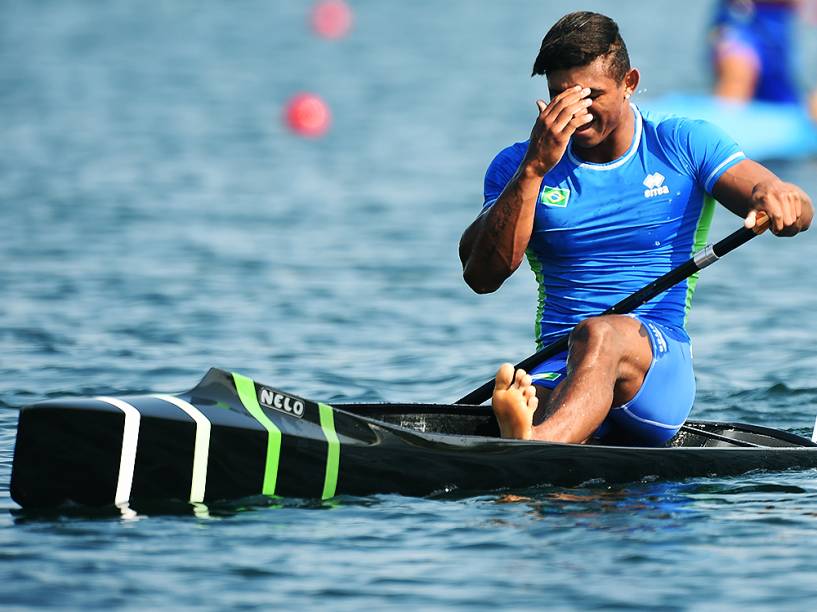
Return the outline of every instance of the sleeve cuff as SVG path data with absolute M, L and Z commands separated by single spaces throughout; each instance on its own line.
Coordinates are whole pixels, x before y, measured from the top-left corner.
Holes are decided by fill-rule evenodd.
M 714 185 L 723 173 L 738 162 L 746 158 L 744 151 L 739 151 L 731 155 L 717 166 L 709 175 L 704 183 L 704 188 L 707 193 L 711 193 Z

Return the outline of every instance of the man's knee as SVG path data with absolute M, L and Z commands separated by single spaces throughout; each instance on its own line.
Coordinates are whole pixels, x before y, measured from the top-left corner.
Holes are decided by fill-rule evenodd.
M 608 345 L 615 334 L 615 328 L 607 316 L 594 316 L 586 319 L 582 321 L 571 331 L 569 341 L 571 346 L 578 346 L 587 347 Z

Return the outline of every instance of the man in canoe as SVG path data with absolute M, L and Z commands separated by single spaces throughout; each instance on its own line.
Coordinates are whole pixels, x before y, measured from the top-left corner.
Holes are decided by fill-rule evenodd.
M 660 446 L 676 433 L 689 414 L 695 394 L 690 342 L 684 327 L 695 284 L 694 276 L 627 315 L 593 316 L 680 264 L 705 243 L 716 199 L 754 228 L 759 212 L 769 215 L 771 231 L 780 236 L 792 236 L 809 228 L 813 214 L 812 202 L 800 187 L 785 182 L 746 156 L 722 130 L 709 123 L 676 117 L 651 117 L 629 102 L 639 83 L 639 72 L 632 68 L 616 22 L 598 13 L 578 12 L 563 16 L 545 36 L 532 73 L 546 76 L 551 102 L 537 101 L 538 114 L 529 140 L 503 149 L 485 173 L 483 210 L 463 234 L 459 247 L 466 283 L 479 294 L 496 291 L 527 257 L 540 289 L 535 332 L 540 348 L 570 331 L 569 350 L 524 373 L 504 363 L 497 373 L 492 403 L 503 437 L 581 443 L 593 437 Z

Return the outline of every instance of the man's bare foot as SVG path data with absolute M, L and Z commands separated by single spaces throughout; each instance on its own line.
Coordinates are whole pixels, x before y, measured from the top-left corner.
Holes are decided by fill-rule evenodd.
M 523 370 L 518 370 L 514 375 L 514 367 L 508 363 L 503 363 L 497 372 L 495 386 L 492 398 L 492 407 L 500 427 L 501 437 L 506 438 L 527 439 L 531 438 L 533 416 L 538 404 L 538 399 L 530 376 Z

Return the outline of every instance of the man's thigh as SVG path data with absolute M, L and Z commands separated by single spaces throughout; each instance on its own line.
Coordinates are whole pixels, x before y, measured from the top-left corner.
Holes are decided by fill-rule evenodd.
M 696 390 L 690 344 L 685 335 L 678 334 L 654 322 L 644 319 L 643 324 L 649 335 L 654 356 L 640 388 L 634 397 L 623 403 L 614 405 L 605 423 L 629 440 L 652 445 L 662 445 L 675 434 L 688 416 L 693 404 Z

